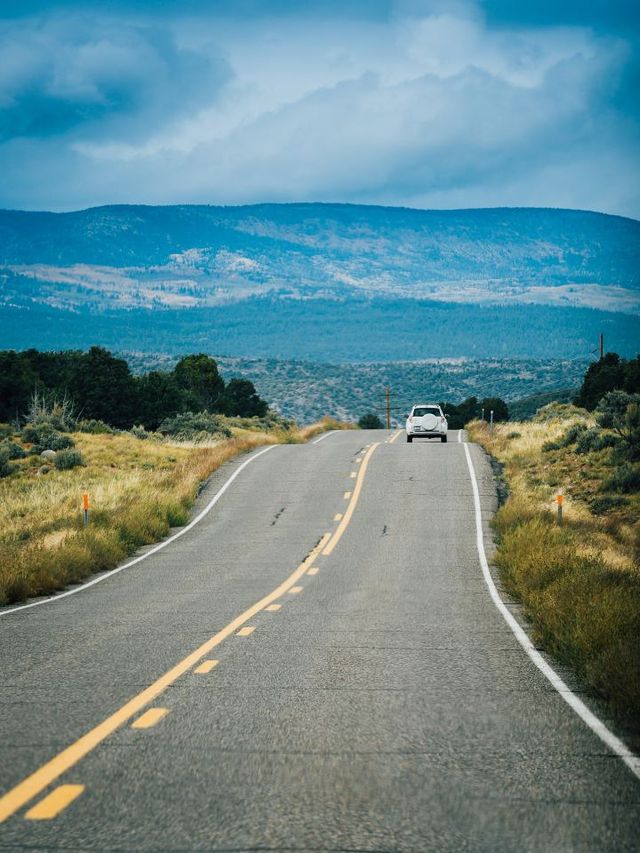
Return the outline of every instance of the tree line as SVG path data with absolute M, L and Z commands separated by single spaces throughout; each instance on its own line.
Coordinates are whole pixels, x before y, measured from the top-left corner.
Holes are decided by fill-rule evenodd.
M 219 373 L 216 361 L 204 353 L 183 356 L 172 371 L 155 370 L 140 376 L 133 375 L 126 360 L 114 356 L 105 348 L 94 346 L 86 352 L 72 350 L 57 352 L 42 352 L 32 349 L 19 352 L 11 350 L 0 351 L 0 421 L 6 422 L 18 419 L 24 415 L 35 392 L 54 399 L 67 399 L 71 401 L 78 417 L 100 420 L 114 427 L 125 429 L 139 423 L 149 430 L 155 430 L 164 419 L 183 412 L 208 412 L 241 417 L 265 416 L 269 405 L 259 397 L 252 382 L 238 378 L 225 382 Z
M 608 352 L 601 359 L 591 364 L 587 370 L 581 387 L 574 401 L 576 405 L 591 411 L 595 409 L 602 398 L 609 392 L 619 390 L 631 394 L 640 393 L 640 354 L 633 359 L 623 359 L 617 353 Z

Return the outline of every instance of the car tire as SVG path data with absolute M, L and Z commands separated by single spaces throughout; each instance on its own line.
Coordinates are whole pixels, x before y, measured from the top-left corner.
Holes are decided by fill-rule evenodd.
M 448 439 L 447 435 L 443 435 L 442 437 L 441 435 L 441 442 L 446 443 Z
M 409 435 L 408 434 L 406 439 L 407 443 L 412 443 L 413 437 Z

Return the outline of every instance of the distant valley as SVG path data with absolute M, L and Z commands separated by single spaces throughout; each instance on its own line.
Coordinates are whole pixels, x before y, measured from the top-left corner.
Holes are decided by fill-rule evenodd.
M 253 381 L 260 395 L 280 413 L 301 423 L 309 423 L 327 414 L 349 421 L 357 420 L 365 412 L 374 412 L 385 419 L 385 388 L 390 388 L 392 421 L 400 421 L 413 403 L 422 400 L 436 400 L 457 403 L 468 397 L 501 396 L 510 403 L 543 390 L 558 392 L 550 397 L 567 398 L 567 389 L 578 389 L 588 362 L 581 360 L 466 360 L 462 359 L 371 363 L 336 363 L 217 357 L 219 368 L 226 380 L 241 376 Z M 175 356 L 127 352 L 119 354 L 126 359 L 135 373 L 173 369 L 177 360 Z M 522 413 L 522 406 L 515 405 L 515 414 Z
M 640 223 L 634 220 L 579 211 L 524 209 L 434 211 L 328 204 L 290 204 L 237 207 L 183 206 L 166 207 L 116 206 L 63 214 L 0 211 L 0 333 L 3 347 L 84 348 L 97 342 L 115 349 L 173 353 L 198 350 L 231 356 L 322 361 L 389 361 L 443 358 L 587 358 L 603 331 L 609 347 L 630 356 L 639 348 L 640 280 Z

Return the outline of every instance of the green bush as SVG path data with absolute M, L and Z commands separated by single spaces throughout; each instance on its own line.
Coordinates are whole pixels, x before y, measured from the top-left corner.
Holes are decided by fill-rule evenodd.
M 76 450 L 62 450 L 56 454 L 54 462 L 55 465 L 58 470 L 69 470 L 79 466 L 84 466 L 85 463 L 81 453 Z
M 629 463 L 625 463 L 617 468 L 614 472 L 602 485 L 602 491 L 609 491 L 627 494 L 640 491 L 640 465 L 633 465 Z
M 592 500 L 590 504 L 591 512 L 596 515 L 604 515 L 611 510 L 619 508 L 628 505 L 629 500 L 625 497 L 614 495 L 603 495 Z
M 157 435 L 157 434 L 153 432 L 147 431 L 143 425 L 134 425 L 129 431 L 131 435 L 141 440 L 146 440 L 153 437 Z
M 49 439 L 48 444 L 46 449 L 50 449 L 56 451 L 60 451 L 75 447 L 75 443 L 71 436 L 60 433 L 54 433 Z
M 74 447 L 75 443 L 71 436 L 60 432 L 53 427 L 50 423 L 33 424 L 29 423 L 21 430 L 21 437 L 24 442 L 32 444 L 31 452 L 38 454 L 47 449 L 56 451 Z
M 576 443 L 576 453 L 581 454 L 585 454 L 591 451 L 598 451 L 606 448 L 618 446 L 621 442 L 621 438 L 609 432 L 605 432 L 601 429 L 595 427 L 584 431 L 578 437 Z
M 587 417 L 587 413 L 582 409 L 568 403 L 552 402 L 538 409 L 532 420 L 538 423 L 544 423 L 553 420 L 559 419 L 564 420 L 570 417 L 579 416 Z
M 10 457 L 7 449 L 1 446 L 0 451 L 0 479 L 8 476 L 12 473 L 16 466 L 11 465 L 9 461 Z
M 25 458 L 27 454 L 23 448 L 18 443 L 4 439 L 0 444 L 0 448 L 6 451 L 9 459 L 13 460 Z
M 75 431 L 91 434 L 115 434 L 116 430 L 102 420 L 92 419 L 83 419 L 77 421 L 75 425 Z
M 383 429 L 384 425 L 382 421 L 376 413 L 367 413 L 358 419 L 358 425 L 360 429 Z
M 600 426 L 613 430 L 620 439 L 617 449 L 618 458 L 625 459 L 632 461 L 640 459 L 640 394 L 630 394 L 624 391 L 617 390 L 607 393 L 598 404 L 596 415 L 597 420 Z
M 231 437 L 231 431 L 221 420 L 218 416 L 205 412 L 194 413 L 190 412 L 185 412 L 163 420 L 158 429 L 159 433 L 181 440 L 201 440 L 213 436 Z

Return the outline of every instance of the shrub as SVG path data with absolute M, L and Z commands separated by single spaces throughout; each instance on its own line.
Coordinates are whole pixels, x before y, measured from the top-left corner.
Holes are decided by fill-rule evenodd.
M 50 437 L 47 448 L 56 451 L 60 451 L 75 447 L 75 443 L 71 436 L 60 433 L 55 433 Z
M 576 442 L 576 452 L 579 454 L 585 454 L 591 451 L 598 451 L 606 448 L 615 447 L 619 445 L 621 441 L 620 437 L 609 432 L 605 432 L 598 428 L 591 428 L 581 433 Z
M 39 453 L 48 449 L 57 451 L 76 446 L 74 440 L 68 435 L 62 433 L 53 428 L 48 422 L 36 425 L 32 424 L 28 424 L 22 429 L 21 436 L 23 441 L 32 444 L 31 453 Z
M 510 439 L 517 439 L 521 437 L 521 433 L 516 431 L 512 431 L 507 434 L 507 438 Z
M 8 450 L 3 447 L 0 450 L 0 479 L 8 476 L 12 473 L 16 466 L 11 465 L 9 461 L 10 458 Z
M 618 390 L 607 393 L 600 401 L 596 410 L 596 418 L 601 427 L 613 429 L 619 429 L 625 417 L 629 405 L 634 404 L 638 405 L 640 402 L 640 394 L 630 394 L 624 391 Z
M 603 495 L 592 500 L 590 504 L 591 512 L 596 515 L 603 515 L 611 510 L 628 505 L 629 500 L 625 497 L 614 495 Z
M 566 447 L 570 446 L 572 444 L 576 443 L 583 433 L 587 431 L 587 426 L 583 423 L 575 423 L 569 427 L 565 434 L 560 440 L 561 446 Z
M 76 450 L 62 450 L 57 453 L 54 463 L 58 470 L 68 470 L 80 466 L 84 466 L 85 463 L 81 453 Z
M 626 463 L 617 468 L 614 472 L 602 485 L 602 491 L 609 491 L 623 493 L 627 494 L 640 491 L 640 465 L 634 465 Z
M 214 435 L 225 437 L 231 437 L 231 432 L 218 416 L 205 412 L 194 413 L 190 412 L 185 412 L 163 420 L 158 429 L 161 434 L 166 435 L 182 440 L 193 440 L 204 439 Z
M 25 450 L 20 445 L 15 442 L 4 439 L 0 444 L 0 448 L 8 453 L 8 458 L 12 460 L 25 458 L 26 454 Z
M 564 403 L 552 402 L 540 408 L 532 419 L 534 422 L 543 423 L 553 420 L 565 420 L 571 417 L 579 416 L 586 417 L 587 413 L 583 410 L 571 404 Z
M 45 425 L 60 431 L 70 431 L 74 425 L 74 407 L 72 401 L 65 395 L 61 400 L 48 398 L 47 394 L 35 391 L 30 401 L 27 416 L 28 422 L 36 426 Z
M 83 419 L 76 422 L 75 431 L 91 434 L 115 434 L 116 430 L 103 421 L 95 419 Z
M 584 423 L 579 422 L 571 425 L 563 436 L 562 436 L 556 441 L 551 441 L 545 442 L 542 446 L 542 450 L 545 451 L 555 450 L 567 447 L 577 442 L 581 435 L 588 430 Z
M 155 436 L 157 434 L 146 430 L 143 425 L 134 425 L 129 431 L 131 435 L 141 440 L 146 440 Z
M 12 425 L 2 423 L 0 426 L 0 439 L 5 439 L 3 438 L 9 439 L 13 436 L 16 431 Z
M 358 426 L 362 429 L 383 429 L 384 425 L 379 416 L 374 413 L 368 413 L 362 416 L 361 416 L 358 422 Z

